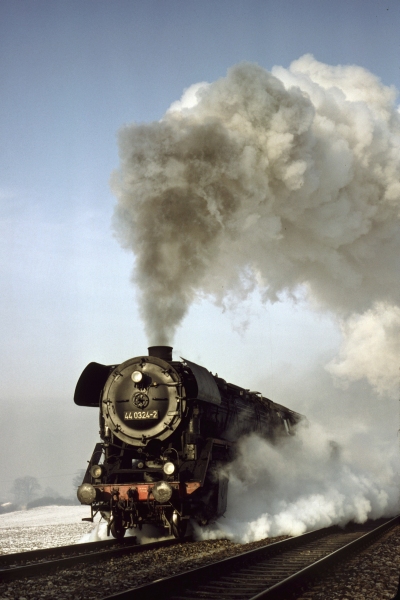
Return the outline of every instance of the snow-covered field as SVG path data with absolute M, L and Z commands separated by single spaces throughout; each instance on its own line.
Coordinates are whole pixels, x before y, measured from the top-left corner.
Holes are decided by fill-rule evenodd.
M 0 515 L 0 554 L 12 553 L 71 544 L 98 536 L 88 535 L 94 528 L 92 523 L 81 521 L 82 517 L 90 517 L 90 508 L 85 506 L 48 506 L 25 510 L 17 511 Z
M 107 524 L 97 516 L 94 524 L 80 521 L 83 517 L 90 517 L 90 508 L 86 506 L 48 506 L 27 510 L 17 511 L 0 515 L 0 554 L 6 554 L 66 545 L 77 543 L 92 542 L 107 539 Z M 164 530 L 149 526 L 144 526 L 142 532 L 134 529 L 127 531 L 126 536 L 135 536 L 140 544 L 167 538 Z

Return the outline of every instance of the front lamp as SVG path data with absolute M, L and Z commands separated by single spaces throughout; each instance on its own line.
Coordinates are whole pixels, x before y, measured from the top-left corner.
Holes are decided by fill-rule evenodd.
M 163 481 L 159 481 L 150 489 L 156 501 L 160 503 L 165 503 L 169 501 L 173 494 L 173 490 L 171 486 L 167 482 Z
M 134 383 L 139 383 L 141 382 L 143 378 L 143 374 L 139 371 L 134 371 L 131 375 L 131 379 L 132 379 Z
M 103 469 L 101 465 L 93 465 L 91 468 L 90 472 L 93 479 L 100 479 L 103 471 Z
M 169 461 L 163 465 L 163 470 L 166 475 L 171 475 L 173 474 L 175 470 L 175 464 Z
M 96 490 L 91 484 L 85 483 L 78 487 L 77 496 L 81 504 L 88 505 L 92 504 L 96 498 L 97 494 Z

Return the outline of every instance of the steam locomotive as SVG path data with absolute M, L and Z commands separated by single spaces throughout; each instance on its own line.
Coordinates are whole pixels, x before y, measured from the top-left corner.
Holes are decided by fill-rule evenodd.
M 188 360 L 174 361 L 170 346 L 151 346 L 148 355 L 130 359 L 118 365 L 107 366 L 92 362 L 83 371 L 76 386 L 74 401 L 79 406 L 100 406 L 100 434 L 102 442 L 96 444 L 82 483 L 77 490 L 78 499 L 83 504 L 91 506 L 91 517 L 84 520 L 92 521 L 98 511 L 107 520 L 109 533 L 121 539 L 128 528 L 141 528 L 144 523 L 164 527 L 176 537 L 183 537 L 190 517 L 203 526 L 223 515 L 226 509 L 228 480 L 222 467 L 234 458 L 235 442 L 243 435 L 253 432 L 272 441 L 281 435 L 291 435 L 301 415 L 264 397 L 260 393 L 247 390 L 227 382 L 203 367 Z

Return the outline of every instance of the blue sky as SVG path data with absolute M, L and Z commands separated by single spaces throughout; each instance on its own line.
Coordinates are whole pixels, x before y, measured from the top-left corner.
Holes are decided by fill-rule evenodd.
M 92 360 L 112 364 L 146 352 L 147 342 L 138 313 L 131 277 L 133 258 L 113 237 L 111 222 L 115 201 L 108 186 L 111 173 L 118 165 L 117 131 L 124 123 L 157 121 L 189 85 L 201 81 L 213 81 L 225 75 L 228 68 L 239 61 L 253 61 L 269 70 L 275 65 L 287 66 L 306 52 L 329 64 L 358 64 L 379 76 L 383 83 L 400 89 L 400 2 L 367 0 L 193 1 L 162 0 L 154 1 L 49 1 L 3 0 L 0 5 L 0 70 L 1 92 L 0 131 L 0 189 L 1 367 L 0 398 L 4 418 L 0 426 L 1 452 L 9 453 L 11 462 L 1 478 L 11 485 L 14 475 L 35 474 L 43 484 L 68 489 L 73 473 L 85 463 L 97 437 L 97 415 L 72 403 L 75 382 L 84 366 Z M 299 411 L 307 408 L 282 377 L 283 371 L 294 380 L 312 368 L 321 368 L 335 354 L 339 341 L 339 330 L 329 315 L 315 314 L 307 306 L 288 303 L 263 307 L 256 294 L 235 313 L 227 313 L 205 301 L 194 305 L 175 338 L 176 356 L 183 355 L 239 384 L 255 388 Z

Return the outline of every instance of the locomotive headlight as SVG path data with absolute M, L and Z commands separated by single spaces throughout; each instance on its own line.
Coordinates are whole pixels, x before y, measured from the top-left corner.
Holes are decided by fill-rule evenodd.
M 138 383 L 142 381 L 143 377 L 143 374 L 139 371 L 134 371 L 131 375 L 131 379 L 132 379 L 134 383 Z
M 95 488 L 91 484 L 85 483 L 78 487 L 77 492 L 77 496 L 81 504 L 89 505 L 93 503 L 96 498 L 97 493 Z
M 101 477 L 103 470 L 102 466 L 98 465 L 93 465 L 91 468 L 91 474 L 92 478 L 97 479 L 101 478 Z
M 151 489 L 153 495 L 156 501 L 163 503 L 168 502 L 172 496 L 173 490 L 171 486 L 167 482 L 163 481 L 158 481 Z
M 173 474 L 175 470 L 175 464 L 169 461 L 163 465 L 163 470 L 166 475 L 171 475 Z

